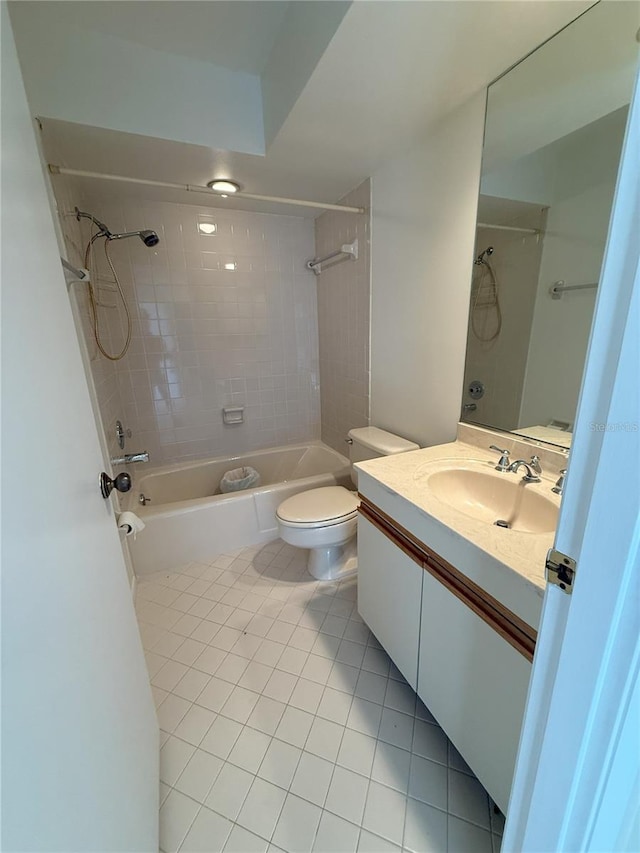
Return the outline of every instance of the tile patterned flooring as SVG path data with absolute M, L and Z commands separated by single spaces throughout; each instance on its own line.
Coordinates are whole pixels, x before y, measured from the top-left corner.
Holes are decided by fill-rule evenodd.
M 288 853 L 384 853 L 403 850 L 412 853 L 499 853 L 504 818 L 494 815 L 488 796 L 422 702 L 416 696 L 357 613 L 355 578 L 335 584 L 317 584 L 306 571 L 306 553 L 278 541 L 251 548 L 141 578 L 137 587 L 136 608 L 161 730 L 160 840 L 162 853 L 263 853 L 282 850 Z

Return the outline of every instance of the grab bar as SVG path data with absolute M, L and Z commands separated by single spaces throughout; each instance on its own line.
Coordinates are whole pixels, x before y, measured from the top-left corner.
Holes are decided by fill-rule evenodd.
M 564 292 L 588 289 L 594 289 L 598 287 L 598 282 L 574 285 L 566 285 L 564 280 L 557 280 L 549 289 L 549 293 L 553 299 L 561 299 Z
M 306 262 L 306 268 L 314 272 L 315 275 L 320 275 L 322 271 L 322 264 L 327 262 L 342 255 L 346 255 L 353 260 L 358 260 L 358 239 L 349 244 L 343 244 L 340 249 L 320 258 L 315 258 Z

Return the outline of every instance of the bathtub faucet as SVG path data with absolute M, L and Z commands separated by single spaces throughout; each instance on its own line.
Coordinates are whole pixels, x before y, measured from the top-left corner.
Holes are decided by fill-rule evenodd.
M 137 453 L 125 454 L 120 457 L 115 457 L 111 458 L 111 465 L 124 465 L 134 463 L 149 462 L 149 455 L 148 451 L 142 451 Z

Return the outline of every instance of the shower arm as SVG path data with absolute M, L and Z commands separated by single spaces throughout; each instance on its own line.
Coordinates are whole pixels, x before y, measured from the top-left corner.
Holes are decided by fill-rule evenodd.
M 134 231 L 130 232 L 126 232 L 114 234 L 113 235 L 110 231 L 107 236 L 107 239 L 111 241 L 118 240 L 135 236 L 140 236 L 141 231 Z

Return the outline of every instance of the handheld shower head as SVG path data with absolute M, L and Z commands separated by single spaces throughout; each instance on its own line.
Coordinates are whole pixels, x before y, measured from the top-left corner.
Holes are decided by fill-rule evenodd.
M 143 230 L 113 234 L 106 225 L 89 213 L 81 211 L 75 206 L 75 215 L 79 222 L 82 217 L 88 219 L 100 230 L 91 239 L 92 244 L 97 239 L 101 237 L 105 237 L 107 241 L 117 240 L 135 236 L 139 237 L 147 247 L 151 247 L 155 246 L 160 242 L 157 233 L 151 230 Z
M 490 257 L 494 251 L 494 246 L 490 246 L 479 254 L 474 262 L 475 265 L 480 265 L 485 264 L 484 256 L 486 255 Z
M 149 230 L 143 230 L 139 232 L 139 236 L 147 247 L 153 247 L 159 243 L 159 238 L 155 231 Z
M 149 230 L 141 230 L 139 231 L 127 232 L 116 234 L 109 234 L 107 237 L 108 240 L 117 240 L 137 236 L 142 240 L 146 247 L 151 247 L 156 246 L 159 242 L 159 238 L 156 232 Z

